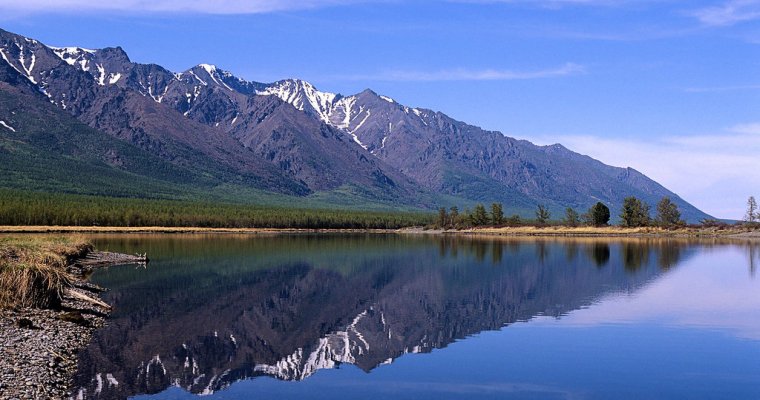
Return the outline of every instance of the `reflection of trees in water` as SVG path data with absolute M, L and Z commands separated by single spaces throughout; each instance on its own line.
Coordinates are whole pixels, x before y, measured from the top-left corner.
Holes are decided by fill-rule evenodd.
M 626 271 L 635 272 L 649 264 L 654 256 L 660 269 L 667 270 L 679 262 L 683 255 L 683 249 L 694 243 L 687 240 L 669 239 L 649 239 L 643 238 L 614 240 L 581 238 L 536 239 L 475 236 L 471 237 L 451 236 L 443 236 L 438 239 L 439 257 L 456 259 L 460 253 L 467 257 L 472 257 L 479 262 L 491 261 L 494 265 L 503 264 L 505 253 L 514 258 L 525 249 L 533 252 L 538 265 L 544 265 L 560 251 L 564 251 L 564 260 L 569 264 L 575 263 L 579 254 L 583 255 L 599 269 L 610 263 L 613 246 L 620 249 L 620 261 Z M 750 270 L 754 273 L 756 261 L 760 255 L 760 250 L 750 246 Z M 716 244 L 704 244 L 710 246 Z
M 750 242 L 747 244 L 748 254 L 748 263 L 749 275 L 754 278 L 755 276 L 758 262 L 756 259 L 760 260 L 760 244 L 757 244 Z
M 670 243 L 669 244 L 661 245 L 657 246 L 658 260 L 658 264 L 662 270 L 667 270 L 677 263 L 681 256 L 682 246 L 675 243 Z
M 549 253 L 549 249 L 547 247 L 546 241 L 540 240 L 542 241 L 537 242 L 536 245 L 536 253 L 539 263 L 539 265 L 544 265 L 547 257 L 548 257 Z
M 586 252 L 593 261 L 598 268 L 605 266 L 608 262 L 610 258 L 610 246 L 606 243 L 599 242 L 589 246 L 588 247 Z
M 503 244 L 498 242 L 493 242 L 491 246 L 492 246 L 492 262 L 494 265 L 499 264 L 501 263 L 503 256 Z
M 638 242 L 636 243 L 626 243 L 622 246 L 624 266 L 627 271 L 634 272 L 638 270 L 644 263 L 648 263 L 650 247 L 642 243 Z
M 570 263 L 574 261 L 576 259 L 578 251 L 578 246 L 577 242 L 573 241 L 570 242 L 565 245 L 566 251 L 566 260 Z
M 508 247 L 511 254 L 514 255 L 518 253 L 520 248 L 520 243 L 517 241 L 512 241 L 508 243 Z
M 472 254 L 473 253 L 475 257 L 478 262 L 484 262 L 487 251 L 488 242 L 481 240 L 472 240 L 469 244 L 469 248 Z
M 648 263 L 653 252 L 657 259 L 658 266 L 663 270 L 667 270 L 678 263 L 682 256 L 682 252 L 688 244 L 683 241 L 663 239 L 656 239 L 652 240 L 644 240 L 636 242 L 625 243 L 622 248 L 625 269 L 632 272 L 637 270 Z

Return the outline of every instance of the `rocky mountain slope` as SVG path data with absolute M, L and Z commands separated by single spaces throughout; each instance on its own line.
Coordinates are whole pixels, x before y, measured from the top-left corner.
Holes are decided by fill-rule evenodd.
M 558 145 L 538 146 L 455 120 L 440 112 L 405 106 L 369 90 L 348 97 L 318 90 L 308 82 L 293 79 L 267 84 L 247 81 L 207 63 L 177 74 L 158 65 L 133 63 L 121 47 L 92 50 L 74 47 L 49 47 L 35 40 L 0 30 L 0 82 L 26 95 L 42 99 L 86 125 L 128 143 L 183 170 L 208 177 L 217 182 L 299 196 L 329 192 L 348 193 L 375 201 L 423 207 L 501 201 L 508 211 L 530 216 L 537 204 L 546 204 L 556 215 L 568 206 L 583 210 L 599 200 L 608 204 L 615 212 L 626 196 L 634 195 L 653 205 L 663 196 L 669 196 L 679 205 L 685 218 L 695 221 L 709 216 L 634 169 L 611 167 Z

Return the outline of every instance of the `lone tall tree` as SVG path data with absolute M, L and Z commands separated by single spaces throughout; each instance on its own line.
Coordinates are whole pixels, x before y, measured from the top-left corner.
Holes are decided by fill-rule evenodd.
M 536 219 L 538 224 L 541 225 L 545 225 L 548 221 L 550 217 L 550 213 L 548 209 L 543 205 L 538 205 L 536 212 Z
M 604 226 L 608 225 L 610 218 L 610 211 L 608 207 L 604 204 L 598 201 L 594 206 L 592 206 L 588 213 L 590 217 L 590 223 L 595 226 Z
M 441 207 L 439 210 L 438 221 L 438 226 L 445 229 L 446 227 L 449 223 L 449 219 L 447 211 L 445 207 Z
M 671 201 L 669 197 L 664 197 L 657 203 L 657 222 L 663 225 L 675 225 L 681 223 L 681 215 L 677 205 Z
M 649 206 L 634 196 L 631 196 L 624 199 L 623 207 L 620 216 L 623 227 L 639 227 L 648 225 L 650 221 L 649 210 Z
M 502 205 L 501 203 L 492 203 L 491 208 L 491 218 L 493 225 L 502 225 L 504 222 L 504 215 Z
M 452 227 L 456 227 L 460 224 L 459 217 L 459 211 L 457 206 L 452 206 L 450 209 L 449 217 L 451 222 Z
M 567 226 L 572 227 L 576 227 L 579 223 L 579 216 L 577 212 L 572 208 L 568 207 L 565 211 L 565 217 L 564 222 Z
M 760 217 L 760 213 L 758 213 L 758 208 L 757 203 L 754 196 L 750 196 L 747 203 L 747 213 L 745 217 L 745 221 L 752 223 L 757 222 Z

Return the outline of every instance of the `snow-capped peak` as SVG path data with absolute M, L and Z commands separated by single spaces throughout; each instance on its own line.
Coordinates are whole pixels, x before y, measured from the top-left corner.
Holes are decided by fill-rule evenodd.
M 217 68 L 216 66 L 212 64 L 208 64 L 202 63 L 203 64 L 199 64 L 198 66 L 203 69 L 210 75 L 216 72 Z
M 56 47 L 48 46 L 57 56 L 70 65 L 80 64 L 81 69 L 86 71 L 90 69 L 87 65 L 89 61 L 87 56 L 94 54 L 96 50 L 82 48 L 80 47 Z
M 214 83 L 218 86 L 221 86 L 229 90 L 234 90 L 223 80 L 226 78 L 228 79 L 234 76 L 230 72 L 220 69 L 215 65 L 211 64 L 201 63 L 194 68 L 188 71 L 192 76 L 204 86 L 206 86 L 210 83 Z M 198 76 L 198 74 L 204 75 L 203 72 L 205 72 L 205 77 Z M 210 81 L 203 79 L 207 77 Z M 243 82 L 239 78 L 238 81 Z
M 255 94 L 262 95 L 273 95 L 291 104 L 301 111 L 313 112 L 322 120 L 327 123 L 330 123 L 330 115 L 334 106 L 335 101 L 342 96 L 332 93 L 319 91 L 310 83 L 302 80 L 294 79 L 290 79 L 277 82 L 269 86 L 262 90 L 257 90 Z
M 83 53 L 95 54 L 96 50 L 79 47 L 61 47 L 47 46 L 57 54 L 75 54 Z

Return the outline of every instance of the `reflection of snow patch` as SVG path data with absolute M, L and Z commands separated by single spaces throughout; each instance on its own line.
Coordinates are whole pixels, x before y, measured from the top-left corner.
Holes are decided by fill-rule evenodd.
M 111 373 L 107 373 L 109 374 L 106 374 L 106 378 L 109 384 L 109 386 L 118 386 L 119 383 L 114 377 Z
M 167 372 L 159 356 L 160 355 L 155 355 L 151 361 L 147 364 L 146 369 L 146 375 L 150 373 L 151 367 L 156 366 L 162 367 L 160 368 L 165 376 Z
M 344 331 L 337 331 L 319 339 L 315 349 L 306 356 L 301 348 L 272 365 L 266 364 L 259 364 L 254 367 L 254 371 L 261 372 L 286 380 L 302 380 L 319 370 L 333 368 L 338 363 L 356 364 L 355 354 L 360 355 L 366 354 L 370 347 L 363 335 L 357 328 L 358 323 L 369 313 L 365 310 L 354 318 Z M 357 338 L 352 341 L 352 337 Z
M 96 383 L 95 393 L 98 394 L 102 391 L 103 385 L 103 381 L 100 373 L 99 373 L 95 375 Z

